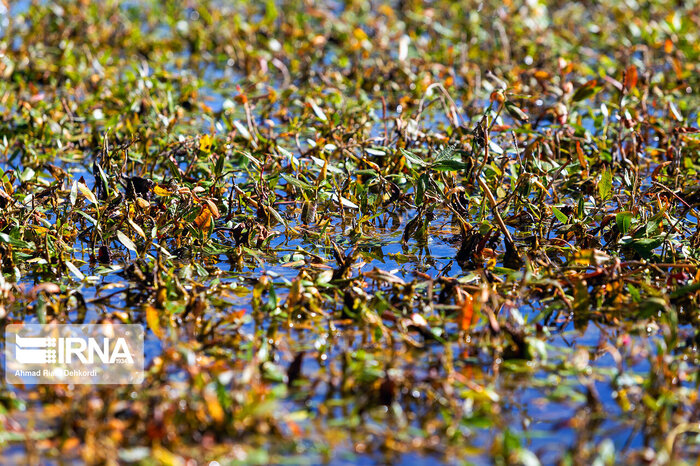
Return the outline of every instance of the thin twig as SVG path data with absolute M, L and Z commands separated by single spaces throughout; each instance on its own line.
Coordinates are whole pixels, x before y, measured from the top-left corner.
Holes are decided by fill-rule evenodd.
M 514 241 L 503 220 L 498 211 L 497 206 L 497 202 L 494 197 L 492 193 L 484 180 L 478 177 L 479 184 L 484 191 L 488 199 L 492 206 L 493 210 L 493 214 L 502 232 L 510 244 L 514 244 Z

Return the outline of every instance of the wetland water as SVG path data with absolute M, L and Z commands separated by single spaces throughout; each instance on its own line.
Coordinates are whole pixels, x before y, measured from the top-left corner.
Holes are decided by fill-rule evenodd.
M 698 455 L 698 223 L 697 51 L 692 45 L 698 24 L 697 9 L 670 11 L 663 1 L 635 7 L 611 0 L 591 9 L 534 2 L 512 5 L 409 4 L 270 2 L 262 6 L 241 3 L 79 2 L 16 3 L 0 12 L 0 194 L 0 312 L 5 323 L 122 323 L 144 325 L 146 375 L 139 386 L 1 386 L 0 461 L 50 464 L 117 461 L 149 464 L 220 463 L 400 463 L 590 464 L 692 462 Z

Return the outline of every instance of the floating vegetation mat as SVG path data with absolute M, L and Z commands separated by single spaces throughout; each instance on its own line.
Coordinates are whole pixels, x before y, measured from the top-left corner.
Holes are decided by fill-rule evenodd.
M 145 326 L 146 379 L 139 385 L 1 385 L 0 395 L 0 460 L 4 463 L 142 463 L 146 464 L 265 463 L 349 463 L 694 464 L 700 452 L 700 404 L 698 400 L 700 147 L 698 111 L 700 9 L 695 2 L 608 0 L 601 2 L 549 1 L 317 2 L 1 1 L 0 9 L 0 317 L 4 323 L 125 323 Z

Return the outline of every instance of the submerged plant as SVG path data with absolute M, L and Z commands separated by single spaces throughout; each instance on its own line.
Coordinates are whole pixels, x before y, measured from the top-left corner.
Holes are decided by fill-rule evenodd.
M 141 386 L 16 386 L 3 381 L 1 443 L 6 458 L 25 457 L 26 461 L 121 462 L 180 464 L 188 460 L 264 463 L 467 461 L 507 464 L 690 463 L 698 456 L 699 235 L 698 28 L 700 13 L 695 6 L 661 2 L 468 2 L 323 4 L 304 2 L 61 2 L 0 3 L 0 317 L 5 322 L 132 322 L 146 327 L 146 379 Z

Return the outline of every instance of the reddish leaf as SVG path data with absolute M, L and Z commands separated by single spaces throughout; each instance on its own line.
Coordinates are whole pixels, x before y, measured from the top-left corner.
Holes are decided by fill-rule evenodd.
M 634 65 L 630 65 L 625 71 L 625 75 L 624 84 L 626 89 L 629 90 L 635 88 L 637 84 L 638 80 L 638 73 L 637 69 Z
M 474 309 L 473 308 L 473 297 L 467 293 L 464 299 L 461 304 L 460 314 L 459 321 L 459 326 L 460 330 L 465 331 L 469 330 L 471 326 Z

